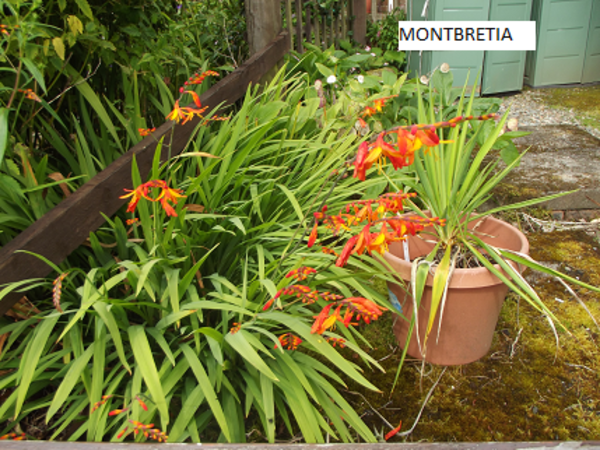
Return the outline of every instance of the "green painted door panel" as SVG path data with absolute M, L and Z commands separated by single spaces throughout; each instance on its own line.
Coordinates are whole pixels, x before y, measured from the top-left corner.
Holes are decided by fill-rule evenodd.
M 595 82 L 600 81 L 600 1 L 596 0 L 594 3 L 590 21 L 589 32 L 587 43 L 582 80 L 583 83 Z
M 586 43 L 588 39 L 590 20 L 592 9 L 592 0 L 534 0 L 532 19 L 537 20 L 537 52 L 529 52 L 526 73 L 527 82 L 533 86 L 540 86 L 558 84 L 581 83 L 586 53 Z M 590 51 L 594 51 L 590 46 Z
M 484 58 L 484 64 L 481 93 L 488 94 L 521 90 L 523 85 L 523 78 L 526 56 L 526 52 L 522 51 L 486 51 Z M 525 21 L 530 19 L 531 15 L 532 0 L 491 0 L 489 20 L 498 20 Z
M 448 63 L 454 76 L 454 86 L 463 87 L 469 73 L 469 85 L 474 84 L 476 75 L 482 71 L 484 51 L 454 51 L 450 52 L 436 51 L 428 51 L 420 52 L 414 51 L 410 52 L 408 68 L 412 75 L 429 75 L 443 63 Z M 488 20 L 489 12 L 489 0 L 430 0 L 426 20 L 449 21 L 464 20 L 476 20 L 481 21 Z M 425 20 L 421 15 L 426 0 L 413 0 L 409 3 L 408 20 Z M 480 89 L 480 84 L 478 80 L 478 93 Z

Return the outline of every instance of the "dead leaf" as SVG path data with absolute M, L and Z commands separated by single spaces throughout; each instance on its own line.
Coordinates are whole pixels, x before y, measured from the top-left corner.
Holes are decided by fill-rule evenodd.
M 205 207 L 201 205 L 191 204 L 187 204 L 183 207 L 186 208 L 188 211 L 202 213 L 205 209 Z
M 55 172 L 48 175 L 48 178 L 61 183 L 58 185 L 64 193 L 65 197 L 70 197 L 71 193 L 68 188 L 64 183 L 67 181 L 62 174 L 58 172 Z

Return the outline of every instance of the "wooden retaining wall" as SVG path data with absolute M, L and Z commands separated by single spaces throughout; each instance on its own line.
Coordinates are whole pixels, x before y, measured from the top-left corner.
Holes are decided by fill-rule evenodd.
M 123 194 L 123 188 L 132 188 L 131 165 L 134 154 L 143 178 L 150 172 L 154 153 L 158 141 L 164 136 L 164 142 L 170 142 L 170 135 L 174 132 L 170 152 L 172 156 L 179 154 L 186 146 L 192 133 L 200 120 L 196 117 L 185 125 L 174 125 L 172 121 L 165 123 L 154 133 L 137 144 L 24 231 L 0 250 L 0 285 L 26 279 L 46 277 L 52 269 L 38 258 L 17 251 L 24 250 L 42 255 L 54 263 L 59 264 L 89 237 L 89 233 L 100 227 L 105 221 L 100 212 L 111 217 L 127 202 L 118 197 Z M 250 84 L 256 83 L 280 61 L 289 49 L 288 32 L 282 32 L 267 46 L 201 96 L 201 104 L 213 107 L 230 104 L 244 96 Z M 23 296 L 12 291 L 0 301 L 0 316 L 4 314 Z M 163 144 L 163 159 L 167 158 L 169 147 Z M 0 449 L 5 448 L 2 441 Z

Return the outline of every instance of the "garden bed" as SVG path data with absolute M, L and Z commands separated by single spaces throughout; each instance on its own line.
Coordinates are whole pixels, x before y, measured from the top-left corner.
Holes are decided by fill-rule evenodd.
M 395 427 L 401 420 L 404 425 L 401 432 L 411 428 L 432 386 L 439 380 L 414 431 L 403 439 L 414 442 L 425 440 L 431 442 L 515 441 L 546 440 L 590 440 L 600 436 L 600 402 L 598 345 L 600 330 L 581 306 L 558 281 L 529 272 L 525 275 L 543 299 L 571 331 L 572 336 L 560 331 L 560 349 L 556 347 L 555 339 L 546 319 L 511 293 L 505 303 L 491 350 L 483 360 L 464 366 L 444 368 L 412 361 L 405 364 L 394 392 L 390 395 L 389 390 L 393 384 L 401 353 L 391 332 L 392 316 L 387 314 L 385 322 L 365 329 L 365 335 L 374 347 L 370 354 L 386 368 L 386 373 L 373 372 L 368 378 L 384 392 L 379 395 L 351 385 L 347 395 L 369 425 L 385 434 L 389 429 L 382 417 Z M 600 284 L 600 240 L 581 231 L 559 231 L 548 233 L 526 229 L 531 246 L 531 257 L 595 285 Z M 600 317 L 600 295 L 576 288 L 578 295 L 596 318 Z

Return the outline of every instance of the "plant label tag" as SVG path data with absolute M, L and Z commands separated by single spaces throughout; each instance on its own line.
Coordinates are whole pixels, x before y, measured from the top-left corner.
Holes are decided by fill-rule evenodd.
M 399 21 L 399 51 L 536 51 L 536 21 Z
M 396 295 L 388 288 L 389 297 L 389 301 L 400 314 L 403 314 L 403 309 Z

